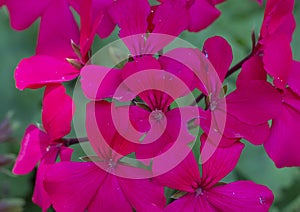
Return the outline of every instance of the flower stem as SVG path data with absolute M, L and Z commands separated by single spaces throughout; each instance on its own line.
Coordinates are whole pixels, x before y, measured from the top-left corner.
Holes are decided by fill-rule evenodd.
M 72 145 L 84 142 L 87 142 L 89 139 L 86 137 L 82 137 L 84 138 L 64 138 L 63 141 L 64 146 L 68 147 Z

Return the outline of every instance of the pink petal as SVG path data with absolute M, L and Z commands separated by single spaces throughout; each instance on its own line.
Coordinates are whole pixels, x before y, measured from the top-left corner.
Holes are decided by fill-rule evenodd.
M 75 78 L 79 75 L 79 71 L 77 70 L 71 65 L 66 61 L 61 60 L 51 57 L 43 55 L 39 55 L 24 59 L 19 63 L 15 71 L 16 88 L 23 90 L 26 88 L 33 88 L 31 89 L 39 88 L 47 84 L 52 83 L 57 83 L 62 82 L 69 81 Z
M 119 184 L 118 179 L 117 177 L 112 175 L 108 174 L 104 181 L 103 181 L 96 194 L 90 203 L 88 207 L 88 211 L 94 212 L 103 211 L 118 211 L 131 212 L 132 208 L 121 187 Z
M 183 96 L 186 92 L 192 92 L 195 88 L 195 81 L 197 80 L 195 75 L 192 70 L 191 70 L 183 64 L 167 56 L 162 55 L 158 60 L 161 66 L 161 69 L 173 74 L 179 78 L 189 89 L 190 90 L 186 89 L 183 90 L 181 95 Z
M 255 211 L 260 212 L 267 212 L 269 209 L 274 199 L 272 191 L 265 186 L 254 183 L 250 181 L 239 181 L 231 183 L 226 185 L 213 187 L 207 193 L 207 198 L 210 203 L 219 210 L 237 212 L 242 211 L 251 212 Z
M 42 116 L 43 126 L 46 131 L 49 135 L 52 140 L 56 140 L 62 138 L 66 135 L 71 131 L 71 123 L 75 108 L 71 97 L 66 94 L 66 90 L 64 86 L 59 84 L 51 85 L 46 87 L 43 100 L 43 107 Z
M 51 200 L 47 192 L 45 191 L 43 183 L 45 172 L 47 169 L 47 165 L 46 165 L 43 163 L 41 163 L 38 168 L 37 171 L 35 182 L 34 190 L 33 192 L 32 201 L 39 206 L 44 210 L 47 211 L 51 204 Z
M 274 79 L 274 83 L 276 87 L 283 88 L 284 88 L 287 82 L 289 74 L 292 68 L 292 52 L 290 46 L 290 41 L 285 37 L 287 36 L 274 36 L 271 38 L 267 38 L 269 39 L 264 40 L 264 54 L 263 59 L 264 67 L 267 73 L 271 75 Z
M 224 148 L 216 148 L 215 152 L 213 154 L 202 166 L 201 186 L 203 189 L 207 189 L 213 186 L 217 183 L 232 171 L 235 167 L 240 157 L 240 155 L 245 145 L 239 142 L 235 142 L 232 146 Z
M 299 147 L 300 146 L 298 134 L 299 130 L 299 125 L 298 121 L 300 117 L 299 111 L 291 105 L 284 103 L 283 109 L 279 117 L 275 118 L 272 123 L 271 134 L 269 138 L 266 142 L 264 146 L 269 156 L 274 162 L 276 166 L 280 168 L 290 166 L 300 166 L 300 162 Z M 292 97 L 296 99 L 292 100 L 299 105 L 300 100 L 299 97 Z
M 219 36 L 215 36 L 206 40 L 203 47 L 204 52 L 207 56 L 210 62 L 211 62 L 218 74 L 221 82 L 223 82 L 232 61 L 232 56 L 233 58 L 231 46 L 229 44 L 225 39 Z
M 200 183 L 200 175 L 197 161 L 196 161 L 192 152 L 190 152 L 186 158 L 179 163 L 176 167 L 162 175 L 156 177 L 155 180 L 156 181 L 162 185 L 165 186 L 181 191 L 192 192 L 199 187 Z M 154 161 L 153 166 L 153 172 L 159 172 L 159 167 L 162 165 Z
M 33 195 L 32 197 L 32 201 L 46 211 L 50 206 L 51 205 L 51 201 L 50 197 L 44 188 L 44 184 L 43 184 L 46 171 L 47 171 L 48 167 L 47 165 L 56 163 L 55 162 L 60 149 L 58 148 L 50 148 L 50 149 L 44 156 L 37 170 Z
M 43 132 L 33 125 L 30 125 L 26 130 L 23 139 L 21 143 L 21 148 L 15 164 L 13 168 L 13 173 L 16 174 L 27 174 L 33 170 L 37 163 L 43 156 L 46 151 L 47 146 L 49 143 L 49 137 Z
M 51 0 L 40 1 L 38 0 L 30 0 L 26 1 L 18 0 L 6 0 L 6 5 L 10 14 L 10 18 L 12 27 L 17 30 L 22 30 L 27 28 L 41 15 L 42 15 L 45 10 L 51 1 Z
M 192 193 L 193 194 L 189 193 L 174 201 L 167 206 L 164 211 L 169 212 L 181 212 L 200 211 L 211 212 L 215 212 L 216 210 L 208 201 L 200 196 L 197 197 L 196 194 Z
M 102 21 L 104 16 L 103 12 L 101 10 L 97 11 L 97 14 L 94 14 L 95 17 L 93 17 L 93 5 L 94 7 L 93 2 L 92 0 L 88 0 L 88 1 L 81 2 L 79 14 L 80 14 L 80 39 L 79 44 L 83 58 L 83 62 L 87 62 L 89 60 L 88 53 L 94 40 L 94 39 L 97 29 Z
M 150 13 L 150 6 L 148 1 L 131 0 L 124 0 L 122 1 L 117 1 L 110 7 L 109 12 L 110 15 L 114 21 L 120 27 L 120 31 L 119 36 L 122 38 L 126 37 L 125 40 L 124 41 L 130 51 L 134 56 L 143 53 L 144 43 L 145 42 L 144 37 L 148 27 L 147 18 Z M 128 37 L 126 36 L 134 36 L 132 37 Z
M 46 173 L 44 182 L 45 188 L 51 199 L 54 209 L 58 212 L 69 211 L 80 212 L 85 211 L 98 190 L 100 186 L 104 181 L 107 175 L 108 174 L 91 162 L 61 162 L 50 166 Z
M 169 2 L 164 2 L 160 5 L 156 7 L 152 22 L 148 27 L 153 27 L 153 31 L 149 35 L 146 42 L 144 54 L 154 54 L 161 50 L 170 43 L 180 34 L 187 28 L 188 22 L 188 11 L 181 2 L 171 2 L 167 1 Z
M 122 107 L 117 109 L 114 104 L 108 102 L 102 101 L 98 102 L 92 102 L 87 105 L 86 120 L 86 128 L 88 137 L 94 150 L 98 155 L 102 159 L 110 159 L 114 156 L 117 159 L 133 152 L 136 148 L 138 140 L 142 135 L 142 132 L 138 135 L 132 134 L 135 132 L 132 128 L 128 130 L 128 121 L 122 116 L 127 115 L 126 111 L 122 111 Z M 136 140 L 126 140 L 129 138 L 135 137 L 133 136 L 138 136 Z M 127 136 L 126 132 L 127 128 L 129 133 Z M 118 114 L 123 115 L 118 117 Z M 113 112 L 115 115 L 111 116 Z M 123 133 L 124 137 L 120 134 Z
M 207 27 L 218 18 L 221 14 L 219 10 L 217 10 L 211 2 L 207 0 L 195 0 L 189 11 L 190 17 L 189 27 L 189 31 L 196 32 L 197 32 Z
M 200 125 L 206 134 L 210 133 L 209 136 L 210 141 L 217 145 L 222 146 L 227 146 L 231 143 L 231 139 L 238 139 L 243 138 L 255 145 L 260 145 L 264 143 L 268 137 L 270 132 L 269 126 L 267 122 L 259 125 L 250 125 L 239 120 L 235 117 L 229 114 L 225 117 L 222 111 L 217 110 L 212 113 L 209 111 L 201 112 L 200 119 Z M 218 119 L 222 122 L 216 122 L 211 120 L 211 115 L 214 115 L 214 119 Z M 225 128 L 224 129 L 220 128 L 220 123 L 225 123 Z M 220 140 L 223 136 L 228 139 L 222 140 L 224 141 Z M 226 118 L 225 122 L 222 118 Z
M 130 120 L 135 129 L 136 129 L 141 132 L 147 132 L 149 131 L 151 126 L 150 125 L 149 121 L 150 111 L 149 111 L 138 106 L 130 106 L 129 111 Z
M 81 71 L 81 80 L 80 80 L 84 94 L 86 95 L 86 97 L 92 100 L 99 100 L 107 98 L 115 98 L 119 100 L 131 100 L 135 97 L 122 82 L 121 71 L 117 69 L 113 69 L 102 66 L 93 65 L 89 65 L 84 67 Z
M 185 6 L 178 1 L 176 2 L 172 2 L 166 1 L 168 2 L 164 2 L 160 5 L 158 7 L 155 12 L 155 14 L 153 20 L 154 28 L 153 33 L 165 34 L 175 36 L 177 36 L 187 28 L 188 22 L 188 11 L 183 7 Z
M 244 84 L 250 80 L 259 80 L 266 81 L 267 77 L 265 70 L 264 72 L 263 60 L 262 62 L 262 57 L 258 56 L 252 56 L 250 59 L 245 62 L 242 66 L 242 70 L 238 76 L 237 82 L 237 86 Z
M 281 96 L 272 85 L 266 82 L 262 81 L 248 81 L 248 83 L 241 84 L 235 91 L 231 93 L 226 97 L 227 103 L 227 113 L 235 117 L 245 123 L 252 125 L 256 125 L 264 123 L 271 119 L 275 117 L 280 113 L 281 109 Z
M 131 204 L 135 209 L 137 211 L 161 211 L 164 207 L 166 203 L 166 200 L 164 194 L 164 190 L 163 186 L 159 185 L 152 181 L 148 179 L 134 179 L 118 178 L 118 181 L 126 197 Z M 143 201 L 140 200 L 142 199 Z
M 60 151 L 60 157 L 61 161 L 71 161 L 73 150 L 74 152 L 74 149 L 67 147 L 61 146 Z
M 41 20 L 38 41 L 36 52 L 38 54 L 44 54 L 53 56 L 61 59 L 68 58 L 75 58 L 76 55 L 71 46 L 71 40 L 78 44 L 79 36 L 79 32 L 78 27 L 72 13 L 66 0 L 56 0 L 52 1 L 43 14 Z
M 293 66 L 291 72 L 289 76 L 288 83 L 292 90 L 300 96 L 300 61 L 293 61 Z

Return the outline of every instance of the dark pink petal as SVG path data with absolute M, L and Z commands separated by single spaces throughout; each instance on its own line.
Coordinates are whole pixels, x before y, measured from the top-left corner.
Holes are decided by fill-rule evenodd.
M 174 201 L 167 206 L 164 211 L 169 212 L 182 212 L 199 211 L 212 212 L 216 212 L 216 209 L 204 198 L 201 197 L 203 196 L 196 196 L 196 194 L 194 193 L 189 193 Z
M 190 152 L 183 161 L 180 162 L 176 167 L 169 171 L 155 178 L 156 181 L 164 186 L 166 186 L 177 190 L 189 192 L 194 192 L 200 185 L 200 175 L 198 167 L 198 164 L 192 152 Z M 159 166 L 162 166 L 154 161 L 153 165 L 153 169 L 154 173 L 158 170 Z
M 61 161 L 71 161 L 72 154 L 74 150 L 72 148 L 61 146 L 60 151 L 60 157 Z
M 43 126 L 46 131 L 52 140 L 56 140 L 62 138 L 66 135 L 71 131 L 71 123 L 73 115 L 75 111 L 74 105 L 71 97 L 66 94 L 66 90 L 64 86 L 59 84 L 51 85 L 46 87 L 43 100 L 43 107 L 42 116 Z
M 173 2 L 167 1 L 158 6 L 155 12 L 155 14 L 153 20 L 154 28 L 153 33 L 165 34 L 168 35 L 177 36 L 187 28 L 188 22 L 188 12 L 186 8 L 184 8 L 184 4 L 183 4 L 179 1 Z
M 69 211 L 80 212 L 85 211 L 98 190 L 100 186 L 104 181 L 107 175 L 108 174 L 91 162 L 60 162 L 62 163 L 57 163 L 49 167 L 45 176 L 44 185 L 47 192 L 51 198 L 52 203 L 54 208 L 57 212 Z
M 197 32 L 207 27 L 213 22 L 221 15 L 220 11 L 216 9 L 212 2 L 208 0 L 195 0 L 191 7 L 190 6 L 189 12 L 190 18 L 188 30 L 193 32 Z
M 45 211 L 49 208 L 51 204 L 51 200 L 47 192 L 45 191 L 43 183 L 45 171 L 47 170 L 47 166 L 44 165 L 46 164 L 40 164 L 38 169 L 37 170 L 36 178 L 35 181 L 35 185 L 33 193 L 32 200 L 35 204 L 39 206 Z
M 66 0 L 53 0 L 49 5 L 43 14 L 41 19 L 38 42 L 36 52 L 38 54 L 44 54 L 53 56 L 61 59 L 68 58 L 72 58 L 77 57 L 71 46 L 71 40 L 78 44 L 79 38 L 79 32 L 78 27 L 72 13 Z
M 120 27 L 120 31 L 119 36 L 122 38 L 126 37 L 125 40 L 124 41 L 130 51 L 134 56 L 144 52 L 143 48 L 144 48 L 145 39 L 148 25 L 147 18 L 150 13 L 150 6 L 148 1 L 131 0 L 123 0 L 121 1 L 117 1 L 113 3 L 109 10 L 110 15 L 114 21 Z M 126 36 L 134 36 L 132 37 L 128 37 Z
M 263 22 L 261 31 L 261 35 L 263 38 L 267 36 L 268 35 L 272 34 L 277 31 L 280 26 L 286 22 L 289 18 L 288 16 L 293 13 L 292 12 L 294 7 L 294 0 L 288 0 L 286 1 L 282 0 L 276 1 L 278 0 L 271 0 L 267 2 L 264 16 L 264 20 Z M 291 26 L 291 23 L 288 24 Z M 288 31 L 285 34 L 287 33 Z
M 271 75 L 274 79 L 274 84 L 275 86 L 280 88 L 284 88 L 287 82 L 289 75 L 290 72 L 292 68 L 292 52 L 290 46 L 290 42 L 287 38 L 286 36 L 272 36 L 272 38 L 265 39 L 264 42 L 264 54 L 263 59 L 264 67 L 267 73 Z
M 102 17 L 103 14 L 103 17 L 96 30 L 97 30 L 97 34 L 102 38 L 104 38 L 110 35 L 114 29 L 115 28 L 115 24 L 108 12 L 109 7 L 111 6 L 114 1 L 115 0 L 92 0 L 91 14 L 92 22 L 96 23 L 99 18 L 99 13 Z M 86 7 L 86 5 L 87 5 L 85 0 L 68 0 L 68 3 L 75 9 L 78 14 L 81 14 L 82 7 Z M 97 24 L 93 24 L 94 27 Z
M 266 73 L 264 69 L 263 60 L 262 62 L 262 57 L 258 56 L 252 56 L 250 59 L 245 62 L 242 66 L 242 70 L 238 76 L 237 82 L 237 86 L 242 85 L 246 83 L 250 80 L 259 80 L 266 81 L 267 77 Z
M 13 168 L 13 173 L 16 174 L 27 174 L 33 170 L 39 160 L 42 158 L 46 151 L 47 145 L 48 145 L 50 141 L 48 136 L 43 132 L 33 125 L 30 125 L 26 130 L 23 139 L 21 143 L 21 148 L 15 164 Z
M 225 39 L 219 36 L 215 36 L 210 38 L 205 41 L 203 48 L 204 53 L 212 64 L 217 72 L 222 83 L 224 80 L 233 58 L 231 46 L 229 44 Z
M 214 67 L 213 66 L 205 56 L 199 49 L 187 48 L 177 48 L 175 49 L 170 51 L 163 55 L 165 56 L 174 59 L 174 60 L 179 62 L 184 65 L 191 70 L 193 70 L 194 74 L 197 76 L 195 84 L 197 88 L 201 91 L 206 94 L 211 93 L 218 93 L 222 83 Z
M 207 189 L 213 186 L 230 173 L 235 167 L 240 157 L 240 155 L 245 145 L 239 142 L 235 142 L 232 146 L 224 148 L 222 148 L 218 147 L 210 158 L 207 161 L 206 160 L 202 166 L 201 187 L 204 189 Z
M 237 119 L 237 118 L 229 114 L 227 114 L 226 118 L 225 127 L 222 132 L 220 128 L 220 122 L 212 122 L 211 117 L 211 111 L 206 111 L 201 113 L 199 121 L 200 125 L 207 135 L 210 131 L 209 139 L 212 140 L 211 142 L 224 147 L 229 145 L 232 143 L 231 139 L 238 139 L 243 138 L 255 145 L 260 145 L 264 143 L 268 137 L 270 132 L 269 126 L 267 122 L 262 124 L 256 125 L 250 125 Z M 217 110 L 212 112 L 215 118 L 220 119 L 224 123 L 222 118 L 217 118 L 224 116 L 224 112 Z M 223 136 L 228 139 L 222 140 L 224 141 L 220 140 Z
M 261 81 L 249 81 L 240 85 L 235 91 L 231 93 L 226 97 L 227 107 L 227 113 L 233 116 L 243 122 L 250 125 L 258 125 L 266 122 L 271 119 L 275 117 L 280 113 L 281 109 L 281 96 L 272 85 L 267 82 Z
M 89 60 L 88 53 L 94 40 L 94 37 L 96 33 L 97 29 L 102 21 L 104 16 L 103 12 L 100 10 L 95 14 L 94 15 L 96 17 L 93 17 L 93 1 L 92 0 L 88 0 L 88 1 L 81 2 L 79 14 L 80 14 L 80 37 L 79 44 L 81 52 L 83 62 L 85 63 Z
M 7 0 L 0 0 L 0 7 L 5 4 Z
M 274 161 L 275 165 L 279 168 L 289 166 L 300 166 L 300 162 L 299 147 L 300 146 L 299 139 L 299 135 L 298 137 L 299 132 L 298 121 L 300 117 L 299 108 L 295 108 L 291 105 L 284 103 L 283 109 L 279 117 L 275 118 L 272 123 L 271 134 L 269 138 L 266 142 L 264 146 L 270 158 Z M 294 98 L 293 103 L 295 105 L 299 105 L 300 99 L 294 95 L 294 97 L 290 96 L 288 98 Z
M 250 181 L 238 181 L 236 182 L 230 183 L 226 185 L 218 186 L 211 188 L 207 193 L 207 200 L 215 207 L 219 210 L 237 212 L 242 211 L 251 212 L 255 211 L 260 212 L 267 212 L 269 209 L 274 199 L 272 191 L 265 186 L 254 183 Z
M 107 98 L 115 98 L 119 100 L 130 101 L 135 97 L 122 82 L 121 71 L 117 69 L 113 69 L 102 66 L 93 65 L 89 65 L 84 67 L 81 71 L 81 80 L 80 80 L 84 94 L 91 100 L 99 100 Z
M 94 212 L 103 211 L 118 211 L 131 212 L 132 208 L 129 202 L 124 194 L 120 185 L 119 184 L 118 179 L 117 177 L 110 174 L 107 174 L 107 176 L 98 189 L 96 194 L 90 203 L 88 207 L 88 211 Z
M 50 197 L 46 191 L 45 191 L 43 182 L 44 180 L 45 174 L 48 168 L 48 166 L 47 165 L 55 163 L 57 155 L 61 149 L 57 148 L 50 148 L 48 152 L 45 154 L 38 167 L 36 176 L 34 190 L 32 198 L 32 201 L 46 211 L 50 206 L 51 205 L 51 201 Z
M 21 90 L 28 88 L 33 88 L 31 89 L 39 88 L 47 84 L 54 83 L 58 83 L 62 82 L 69 81 L 75 78 L 79 75 L 79 71 L 76 69 L 66 61 L 60 60 L 53 57 L 48 56 L 44 55 L 37 56 L 31 56 L 33 57 L 23 59 L 18 65 L 15 71 L 16 87 Z
M 137 130 L 141 132 L 145 132 L 149 131 L 151 126 L 149 122 L 150 111 L 147 110 L 138 106 L 130 106 L 129 111 L 130 120 L 132 124 Z
M 161 66 L 161 69 L 173 74 L 179 78 L 189 89 L 185 89 L 182 91 L 182 95 L 187 94 L 186 92 L 192 92 L 195 88 L 195 81 L 197 80 L 195 75 L 192 70 L 191 70 L 183 64 L 167 56 L 162 55 L 158 60 Z
M 31 25 L 40 15 L 42 15 L 45 10 L 51 1 L 52 0 L 46 0 L 42 1 L 36 0 L 30 0 L 26 1 L 18 0 L 6 0 L 6 5 L 10 14 L 10 18 L 12 27 L 17 30 L 21 30 L 25 29 Z
M 300 97 L 300 61 L 293 61 L 293 64 L 291 72 L 289 76 L 288 83 L 288 84 L 294 92 L 298 94 Z
M 131 153 L 135 150 L 139 139 L 143 134 L 141 133 L 139 134 L 131 128 L 130 129 L 128 124 L 129 120 L 129 116 L 127 119 L 123 117 L 127 115 L 125 107 L 125 111 L 123 111 L 124 107 L 116 108 L 114 104 L 108 102 L 102 101 L 97 102 L 91 102 L 87 105 L 86 120 L 86 128 L 88 137 L 92 146 L 94 150 L 101 159 L 108 160 L 113 157 L 117 160 L 121 157 Z M 132 138 L 132 140 L 128 139 Z
M 166 200 L 164 194 L 164 190 L 163 186 L 157 184 L 151 180 L 147 179 L 133 179 L 119 178 L 118 176 L 118 181 L 121 187 L 123 192 L 128 200 L 135 209 L 137 211 L 161 211 L 164 207 L 166 203 Z M 142 199 L 143 201 L 140 200 Z

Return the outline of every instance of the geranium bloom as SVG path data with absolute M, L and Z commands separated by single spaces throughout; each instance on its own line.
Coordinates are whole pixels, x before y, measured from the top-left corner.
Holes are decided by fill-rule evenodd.
M 45 193 L 42 182 L 44 174 L 45 165 L 50 164 L 55 162 L 58 155 L 60 155 L 61 161 L 70 160 L 72 151 L 73 150 L 64 146 L 61 139 L 71 131 L 71 121 L 73 113 L 73 105 L 72 100 L 65 92 L 65 88 L 61 85 L 56 84 L 56 85 L 47 86 L 44 94 L 42 120 L 45 131 L 43 131 L 34 125 L 31 125 L 27 128 L 21 144 L 21 149 L 15 163 L 13 170 L 13 174 L 27 174 L 32 171 L 36 164 L 40 161 L 39 167 L 37 173 L 36 184 L 33 197 L 33 201 L 45 210 L 50 206 L 50 201 L 48 195 Z
M 49 167 L 44 181 L 45 187 L 50 197 L 54 208 L 57 212 L 64 211 L 81 212 L 87 210 L 91 212 L 104 211 L 132 211 L 133 207 L 137 211 L 161 211 L 165 204 L 165 200 L 163 187 L 155 183 L 148 179 L 139 179 L 149 176 L 149 171 L 135 167 L 129 165 L 120 161 L 122 156 L 113 150 L 123 151 L 123 153 L 132 151 L 130 146 L 118 139 L 115 140 L 116 136 L 115 131 L 110 132 L 107 128 L 105 134 L 111 134 L 110 140 L 99 139 L 97 124 L 94 116 L 87 119 L 87 134 L 92 143 L 97 143 L 98 148 L 94 149 L 99 158 L 93 162 L 65 162 L 57 163 Z M 137 178 L 127 179 L 126 177 L 128 173 Z M 108 124 L 107 120 L 104 119 L 103 126 Z M 87 108 L 92 110 L 92 103 Z
M 39 39 L 37 48 L 36 55 L 22 60 L 16 69 L 15 73 L 16 87 L 22 90 L 26 88 L 38 88 L 51 83 L 59 83 L 69 81 L 75 79 L 80 73 L 79 69 L 90 59 L 90 49 L 96 32 L 99 32 L 99 27 L 104 21 L 106 26 L 108 21 L 106 13 L 102 11 L 103 7 L 105 6 L 103 2 L 88 0 L 90 1 L 71 1 L 71 3 L 79 13 L 81 26 L 79 34 L 77 25 L 73 20 L 74 18 L 70 11 L 69 6 L 65 1 L 59 0 L 53 2 L 42 15 L 39 35 Z M 103 30 L 105 35 L 109 32 Z M 71 41 L 73 42 L 71 46 Z
M 128 120 L 139 133 L 141 138 L 144 133 L 145 137 L 142 140 L 136 151 L 136 157 L 142 159 L 156 156 L 162 153 L 166 146 L 175 142 L 180 133 L 184 141 L 192 141 L 193 137 L 189 133 L 187 129 L 187 122 L 193 118 L 198 117 L 198 107 L 190 107 L 170 108 L 171 103 L 178 98 L 191 93 L 190 88 L 185 83 L 193 84 L 194 75 L 192 71 L 177 69 L 176 64 L 166 58 L 162 57 L 158 60 L 150 56 L 143 56 L 145 57 L 135 58 L 133 62 L 129 62 L 120 70 L 114 69 L 110 70 L 104 67 L 98 66 L 87 66 L 82 70 L 81 77 L 82 88 L 87 97 L 93 100 L 99 100 L 107 98 L 112 98 L 121 102 L 134 101 L 137 105 L 128 105 L 129 118 L 126 119 L 127 111 L 119 115 L 120 119 L 116 118 L 115 123 L 123 122 L 127 126 Z M 135 100 L 136 97 L 141 98 L 142 102 Z M 137 133 L 132 131 L 132 136 Z M 167 70 L 162 70 L 163 66 Z M 115 83 L 110 83 L 113 79 Z M 101 108 L 98 112 L 101 113 Z
M 183 196 L 168 205 L 165 209 L 165 211 L 205 211 L 209 212 L 218 211 L 267 211 L 272 203 L 274 198 L 272 192 L 265 186 L 256 184 L 250 181 L 238 181 L 227 184 L 218 182 L 233 170 L 239 158 L 244 145 L 238 142 L 227 148 L 217 148 L 211 158 L 202 165 L 201 178 L 199 171 L 198 164 L 191 152 L 185 160 L 172 170 L 156 178 L 157 181 L 163 185 L 177 190 L 182 191 Z M 154 161 L 153 168 L 154 170 L 161 166 Z
M 281 98 L 278 92 L 276 92 L 271 84 L 262 81 L 256 82 L 238 83 L 235 91 L 227 95 L 223 91 L 222 83 L 224 80 L 232 60 L 232 51 L 230 46 L 224 38 L 216 36 L 208 39 L 204 44 L 203 51 L 207 58 L 212 64 L 206 64 L 207 68 L 203 68 L 205 63 L 201 62 L 201 54 L 200 50 L 187 48 L 168 52 L 166 56 L 172 57 L 193 70 L 200 80 L 195 86 L 207 96 L 207 110 L 200 113 L 199 123 L 207 135 L 212 127 L 214 130 L 209 135 L 215 137 L 213 141 L 223 133 L 227 139 L 244 138 L 256 145 L 261 144 L 269 137 L 269 128 L 268 121 L 278 115 L 281 108 Z M 214 123 L 218 125 L 213 126 L 211 124 L 214 119 L 219 120 Z M 224 126 L 220 125 L 224 122 Z

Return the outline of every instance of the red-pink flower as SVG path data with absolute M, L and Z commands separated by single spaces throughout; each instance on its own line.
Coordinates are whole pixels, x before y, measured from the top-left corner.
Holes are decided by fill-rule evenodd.
M 80 73 L 79 69 L 86 63 L 87 63 L 90 57 L 90 50 L 94 37 L 99 26 L 102 23 L 104 15 L 100 9 L 96 16 L 94 9 L 95 5 L 90 1 L 78 2 L 73 2 L 78 10 L 81 19 L 80 36 L 79 34 L 77 24 L 70 21 L 64 17 L 74 18 L 70 13 L 68 5 L 62 1 L 53 1 L 57 4 L 52 3 L 42 16 L 39 40 L 37 48 L 37 55 L 22 60 L 16 68 L 15 73 L 16 87 L 22 90 L 26 88 L 39 88 L 51 83 L 59 83 L 69 81 L 75 79 Z M 53 13 L 59 12 L 61 9 L 61 17 L 57 15 L 53 16 Z M 66 33 L 72 33 L 69 37 Z M 76 43 L 80 44 L 77 47 Z M 71 39 L 73 43 L 71 46 Z M 68 62 L 71 61 L 72 65 Z
M 82 88 L 87 97 L 93 100 L 102 100 L 106 98 L 112 98 L 121 102 L 132 101 L 136 104 L 122 107 L 124 112 L 120 112 L 118 116 L 113 117 L 115 123 L 124 124 L 127 128 L 129 120 L 133 127 L 125 130 L 127 130 L 126 134 L 130 137 L 136 139 L 136 144 L 139 144 L 136 151 L 137 158 L 150 158 L 158 155 L 165 151 L 167 146 L 174 143 L 181 132 L 185 141 L 192 141 L 193 137 L 189 133 L 187 129 L 187 122 L 193 118 L 198 117 L 198 107 L 190 107 L 170 108 L 171 103 L 175 100 L 190 93 L 191 91 L 187 84 L 193 85 L 194 73 L 186 68 L 184 69 L 178 69 L 178 64 L 171 59 L 162 57 L 158 60 L 150 56 L 143 56 L 145 57 L 135 58 L 133 62 L 129 62 L 120 70 L 114 69 L 110 70 L 107 68 L 99 66 L 87 66 L 82 70 L 81 77 Z M 95 109 L 101 122 L 101 114 L 104 109 L 100 107 Z M 135 100 L 138 96 L 142 101 Z M 143 135 L 146 137 L 140 140 Z
M 32 171 L 39 161 L 40 161 L 39 167 L 37 173 L 37 178 L 33 197 L 33 201 L 45 210 L 50 206 L 49 198 L 44 189 L 42 182 L 45 169 L 45 165 L 53 163 L 56 161 L 57 155 L 60 155 L 61 161 L 70 160 L 72 151 L 72 149 L 63 146 L 61 138 L 62 138 L 70 132 L 71 128 L 71 121 L 74 110 L 72 100 L 65 92 L 65 88 L 61 85 L 56 84 L 56 85 L 47 86 L 44 94 L 42 118 L 44 131 L 33 125 L 31 125 L 27 128 L 22 141 L 20 151 L 13 169 L 13 174 L 27 174 Z
M 238 181 L 227 184 L 218 182 L 233 170 L 239 158 L 244 145 L 238 142 L 227 148 L 217 148 L 213 155 L 202 165 L 201 178 L 199 171 L 198 164 L 191 152 L 177 167 L 163 175 L 156 178 L 159 183 L 163 185 L 177 190 L 182 191 L 183 196 L 168 205 L 165 209 L 165 211 L 220 211 L 268 211 L 274 199 L 272 192 L 265 186 L 256 184 L 250 181 Z M 153 166 L 154 170 L 160 165 L 154 162 Z
M 161 211 L 165 204 L 165 200 L 163 187 L 155 183 L 149 179 L 141 179 L 151 175 L 148 170 L 131 166 L 121 161 L 122 157 L 112 149 L 122 150 L 129 147 L 114 136 L 115 131 L 111 132 L 104 132 L 112 135 L 109 140 L 105 140 L 98 137 L 97 144 L 99 148 L 95 149 L 96 153 L 99 158 L 93 162 L 66 162 L 56 163 L 48 168 L 44 183 L 46 190 L 50 196 L 53 207 L 57 212 L 64 211 L 76 211 L 81 212 L 87 210 L 92 212 L 103 211 L 132 211 L 133 208 L 138 211 Z M 89 139 L 94 139 L 98 131 L 93 129 L 95 118 L 87 119 L 91 127 L 87 128 Z M 99 123 L 107 126 L 107 120 L 103 123 Z M 130 172 L 131 179 L 126 178 Z M 110 131 L 111 128 L 106 128 L 106 131 Z

